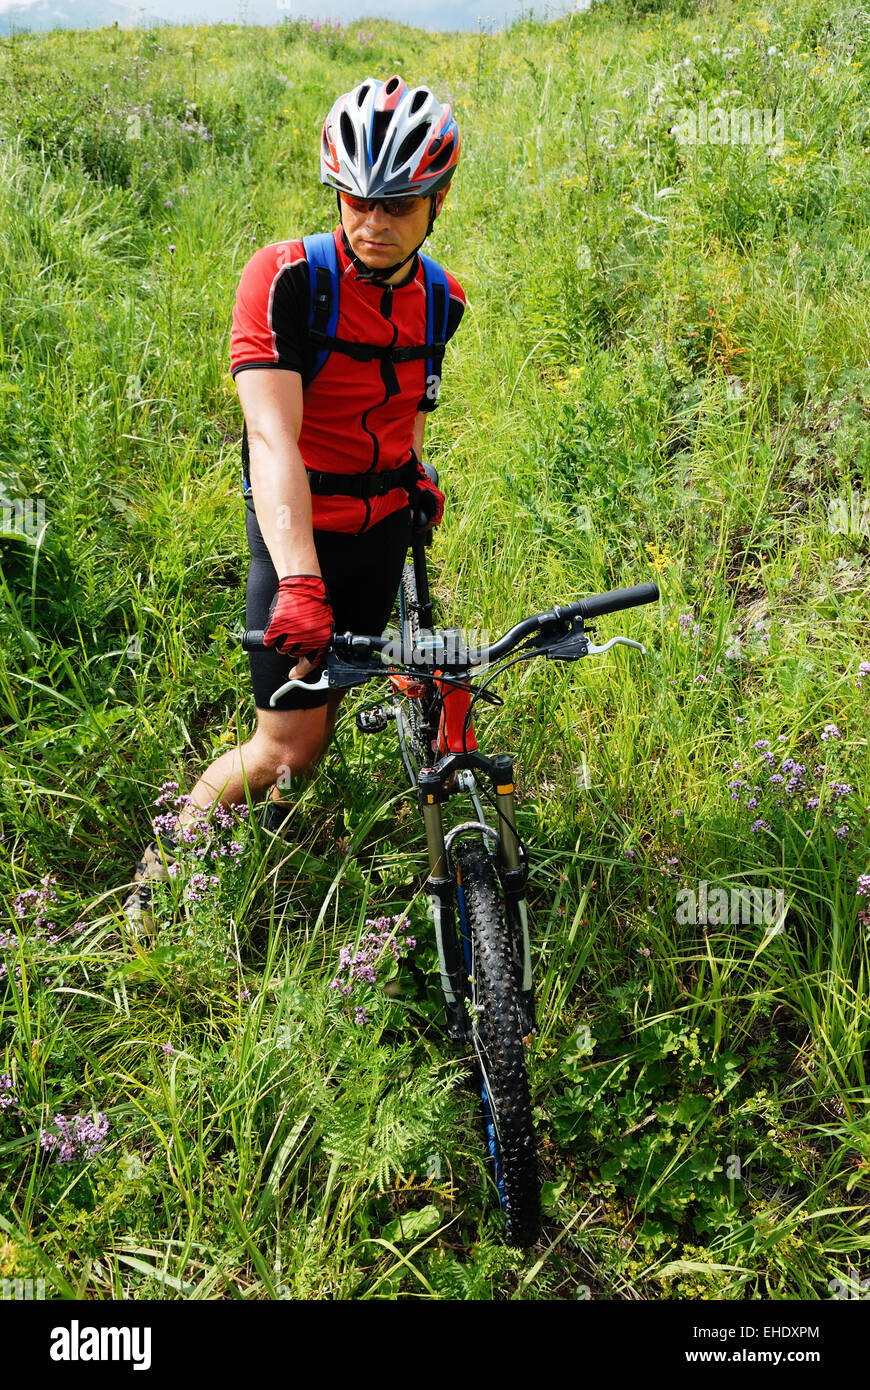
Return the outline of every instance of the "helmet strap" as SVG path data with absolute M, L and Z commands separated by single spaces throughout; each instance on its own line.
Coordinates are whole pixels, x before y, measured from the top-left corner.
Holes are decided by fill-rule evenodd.
M 357 257 L 351 247 L 342 220 L 342 206 L 340 193 L 337 189 L 336 193 L 343 248 L 357 273 L 357 277 L 362 280 L 368 280 L 377 284 L 381 283 L 413 259 L 431 233 L 435 220 L 436 194 L 430 194 L 430 214 L 427 230 L 421 242 L 402 260 L 391 266 L 379 269 L 372 269 Z

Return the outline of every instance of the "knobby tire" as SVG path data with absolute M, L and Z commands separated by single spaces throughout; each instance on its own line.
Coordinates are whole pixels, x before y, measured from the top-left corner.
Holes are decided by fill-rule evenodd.
M 485 850 L 473 842 L 458 842 L 452 854 L 459 869 L 471 960 L 470 985 L 472 1012 L 472 1039 L 480 1070 L 485 1116 L 488 1105 L 492 1121 L 488 1137 L 506 1220 L 505 1240 L 508 1245 L 527 1247 L 536 1243 L 540 1227 L 540 1183 L 515 969 L 512 959 L 499 887 L 491 860 Z

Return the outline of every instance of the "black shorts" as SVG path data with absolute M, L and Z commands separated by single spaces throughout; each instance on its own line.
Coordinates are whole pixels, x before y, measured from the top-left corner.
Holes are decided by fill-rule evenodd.
M 396 511 L 360 535 L 314 529 L 313 537 L 322 575 L 332 603 L 335 631 L 382 635 L 389 622 L 400 587 L 402 572 L 411 537 L 411 506 Z M 246 529 L 251 558 L 246 593 L 246 626 L 250 629 L 264 629 L 279 579 L 261 533 L 252 498 L 246 498 Z M 305 692 L 299 685 L 281 697 L 273 708 L 268 701 L 273 692 L 287 680 L 295 660 L 272 649 L 248 653 L 256 708 L 261 709 L 309 709 L 327 704 L 326 691 Z M 306 683 L 315 683 L 323 673 L 322 664 L 305 677 Z

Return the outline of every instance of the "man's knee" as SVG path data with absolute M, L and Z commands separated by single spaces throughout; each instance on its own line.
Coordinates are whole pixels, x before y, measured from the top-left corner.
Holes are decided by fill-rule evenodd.
M 320 706 L 313 709 L 281 711 L 258 711 L 258 726 L 252 742 L 255 746 L 258 760 L 292 772 L 303 772 L 321 752 L 326 732 L 327 706 Z

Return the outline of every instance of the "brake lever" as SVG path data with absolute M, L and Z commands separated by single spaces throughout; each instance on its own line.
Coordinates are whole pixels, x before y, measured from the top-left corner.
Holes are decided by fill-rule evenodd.
M 327 672 L 324 672 L 317 682 L 311 683 L 299 678 L 291 679 L 274 691 L 270 698 L 270 706 L 274 708 L 278 700 L 295 687 L 300 687 L 308 691 L 315 692 L 328 689 L 330 685 Z
M 546 652 L 547 659 L 562 660 L 576 660 L 587 656 L 600 655 L 616 645 L 625 645 L 639 650 L 642 654 L 646 655 L 646 649 L 641 643 L 623 636 L 615 636 L 603 645 L 599 646 L 590 640 L 587 633 L 581 630 L 570 634 L 551 645 Z
M 580 659 L 588 655 L 591 645 L 587 635 L 581 626 L 576 630 L 550 644 L 543 653 L 548 659 L 559 660 L 575 660 Z
M 641 643 L 621 635 L 612 638 L 602 646 L 598 646 L 592 642 L 588 643 L 588 655 L 600 655 L 616 645 L 625 645 L 638 650 L 645 655 L 647 654 L 646 649 Z
M 314 683 L 301 678 L 291 678 L 270 695 L 270 706 L 274 708 L 278 700 L 295 688 L 300 688 L 306 691 L 315 692 L 337 689 L 347 690 L 355 685 L 364 684 L 371 676 L 385 674 L 385 668 L 381 665 L 362 666 L 358 664 L 345 662 L 331 653 L 327 659 L 327 665 L 319 679 Z

